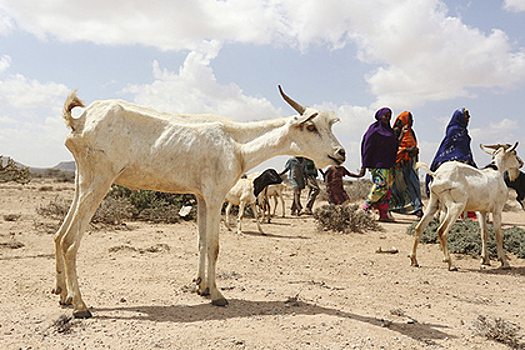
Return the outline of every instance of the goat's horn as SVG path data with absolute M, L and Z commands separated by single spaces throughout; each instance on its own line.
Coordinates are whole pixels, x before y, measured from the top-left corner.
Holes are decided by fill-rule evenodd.
M 278 85 L 278 88 L 281 95 L 286 102 L 300 114 L 303 115 L 307 107 L 300 104 L 295 101 L 285 94 L 282 89 L 280 85 Z
M 516 142 L 511 148 L 507 150 L 507 152 L 511 152 L 511 151 L 515 150 L 519 143 L 519 141 L 516 141 Z
M 492 149 L 497 150 L 502 147 L 506 150 L 507 149 L 511 146 L 509 145 L 500 144 L 497 144 L 493 145 L 485 145 L 486 148 L 488 148 Z

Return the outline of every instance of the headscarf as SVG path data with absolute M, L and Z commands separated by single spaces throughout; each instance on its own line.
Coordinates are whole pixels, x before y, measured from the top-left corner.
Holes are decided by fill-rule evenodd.
M 417 140 L 414 132 L 411 127 L 404 135 L 401 141 L 400 140 L 396 159 L 396 163 L 407 164 L 411 161 L 411 156 L 407 150 L 410 147 L 415 147 L 417 150 Z M 410 119 L 410 115 L 411 115 L 409 111 L 404 111 L 397 116 L 393 126 L 397 126 L 399 121 L 402 127 L 408 124 Z
M 380 119 L 389 112 L 392 113 L 391 109 L 387 107 L 383 107 L 375 113 L 375 118 L 377 121 L 371 124 L 363 137 L 361 147 L 362 167 L 372 169 L 382 169 L 391 168 L 395 166 L 396 155 L 397 151 L 397 139 L 391 126 L 384 124 Z
M 476 167 L 470 145 L 471 139 L 468 133 L 467 125 L 465 117 L 466 108 L 462 108 L 455 111 L 447 127 L 445 136 L 440 145 L 431 165 L 431 170 L 435 171 L 443 162 L 456 160 L 461 161 Z
M 460 108 L 455 111 L 447 127 L 445 136 L 440 145 L 432 162 L 430 169 L 433 171 L 437 170 L 442 163 L 449 161 L 461 161 L 470 165 L 477 167 L 476 163 L 474 161 L 470 145 L 471 141 L 468 131 L 465 116 L 466 108 Z M 431 176 L 427 174 L 426 179 L 426 188 L 427 196 L 429 193 L 429 184 L 432 178 Z

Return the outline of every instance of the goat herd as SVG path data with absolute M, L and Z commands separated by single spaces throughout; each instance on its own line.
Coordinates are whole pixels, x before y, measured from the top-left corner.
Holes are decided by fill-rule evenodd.
M 59 296 L 60 304 L 74 306 L 73 315 L 78 318 L 88 318 L 92 315 L 81 297 L 76 270 L 76 257 L 83 233 L 96 209 L 114 182 L 132 189 L 141 189 L 175 193 L 190 193 L 196 196 L 198 203 L 197 221 L 199 246 L 199 261 L 195 284 L 196 293 L 210 296 L 213 305 L 224 306 L 229 304 L 216 286 L 216 266 L 219 250 L 219 230 L 222 204 L 225 198 L 229 201 L 226 223 L 229 223 L 229 211 L 232 204 L 241 204 L 240 214 L 244 204 L 254 205 L 256 196 L 270 183 L 278 184 L 281 178 L 275 173 L 265 173 L 255 179 L 241 179 L 242 175 L 259 164 L 277 155 L 303 156 L 312 159 L 319 168 L 342 164 L 346 157 L 345 150 L 332 132 L 332 125 L 339 120 L 333 112 L 313 109 L 298 103 L 285 94 L 279 85 L 280 96 L 299 114 L 289 117 L 242 123 L 227 118 L 211 115 L 190 115 L 172 114 L 120 100 L 97 101 L 90 104 L 78 118 L 73 118 L 72 109 L 85 106 L 73 90 L 64 104 L 63 117 L 71 131 L 64 142 L 76 161 L 75 195 L 68 213 L 62 225 L 55 235 L 56 283 L 53 292 Z M 417 228 L 411 256 L 412 265 L 417 266 L 416 249 L 421 232 L 440 207 L 445 214 L 438 232 L 449 269 L 454 269 L 446 244 L 446 235 L 462 210 L 479 211 L 483 242 L 482 266 L 489 263 L 486 251 L 486 213 L 492 213 L 497 237 L 499 258 L 504 269 L 509 267 L 502 248 L 501 225 L 501 212 L 507 196 L 503 175 L 506 170 L 519 168 L 522 164 L 515 151 L 515 146 L 481 147 L 493 157 L 492 166 L 479 170 L 454 162 L 442 165 L 434 174 L 429 205 Z M 421 167 L 429 172 L 428 166 L 420 163 Z M 239 217 L 237 231 L 242 231 Z

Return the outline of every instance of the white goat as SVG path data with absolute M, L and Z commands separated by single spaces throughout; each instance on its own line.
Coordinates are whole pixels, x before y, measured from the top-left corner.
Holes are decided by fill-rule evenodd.
M 510 268 L 503 249 L 503 239 L 501 231 L 501 213 L 508 196 L 508 190 L 503 179 L 503 172 L 511 168 L 520 168 L 523 164 L 522 160 L 517 156 L 515 149 L 518 145 L 517 141 L 514 146 L 510 148 L 501 147 L 496 150 L 480 145 L 481 149 L 493 157 L 491 164 L 483 169 L 478 169 L 460 162 L 452 161 L 444 163 L 434 172 L 431 171 L 426 163 L 417 163 L 417 167 L 425 169 L 433 178 L 430 187 L 430 200 L 424 215 L 416 227 L 413 247 L 410 256 L 412 266 L 419 266 L 416 257 L 416 250 L 421 234 L 441 205 L 446 210 L 445 217 L 437 231 L 444 256 L 444 261 L 448 263 L 449 270 L 457 270 L 452 261 L 447 246 L 447 233 L 463 211 L 478 211 L 482 242 L 481 263 L 482 268 L 490 265 L 487 249 L 488 232 L 486 226 L 486 214 L 492 212 L 499 260 L 502 268 L 506 269 Z
M 283 193 L 287 186 L 283 183 L 277 184 L 269 185 L 259 194 L 258 199 L 259 203 L 262 208 L 262 221 L 264 221 L 266 217 L 268 217 L 267 222 L 270 223 L 271 216 L 275 216 L 278 205 L 280 200 L 282 208 L 282 217 L 285 217 L 285 205 Z M 273 196 L 274 203 L 273 212 L 271 209 L 270 200 Z
M 76 270 L 76 257 L 83 233 L 96 209 L 114 182 L 132 189 L 143 189 L 174 193 L 193 193 L 198 200 L 199 266 L 195 281 L 197 292 L 202 295 L 210 295 L 213 305 L 223 306 L 228 303 L 216 286 L 216 263 L 219 251 L 219 233 L 221 208 L 227 193 L 246 171 L 275 155 L 293 155 L 311 158 L 321 167 L 342 164 L 345 159 L 345 151 L 332 132 L 332 125 L 338 120 L 332 112 L 315 110 L 302 105 L 289 98 L 279 86 L 280 95 L 300 114 L 292 117 L 242 123 L 227 118 L 210 115 L 176 115 L 118 100 L 95 101 L 76 119 L 71 116 L 72 108 L 84 106 L 75 91 L 71 92 L 64 105 L 63 117 L 72 131 L 66 138 L 65 145 L 73 153 L 76 163 L 75 195 L 69 211 L 62 225 L 55 235 L 56 283 L 53 293 L 60 295 L 60 304 L 73 304 L 73 316 L 81 318 L 91 317 L 91 313 L 81 297 Z

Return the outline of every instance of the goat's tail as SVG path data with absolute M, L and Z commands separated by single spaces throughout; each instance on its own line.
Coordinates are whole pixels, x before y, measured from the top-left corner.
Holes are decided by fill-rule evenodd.
M 71 112 L 73 108 L 78 107 L 84 107 L 84 103 L 77 97 L 76 92 L 78 90 L 74 90 L 72 91 L 71 91 L 65 102 L 63 109 L 62 115 L 65 121 L 66 125 L 72 129 L 74 132 L 75 128 L 75 123 L 76 119 L 72 116 Z
M 432 172 L 427 164 L 422 162 L 417 162 L 415 166 L 415 169 L 421 168 L 425 170 L 429 175 L 434 176 L 435 174 L 436 173 Z

